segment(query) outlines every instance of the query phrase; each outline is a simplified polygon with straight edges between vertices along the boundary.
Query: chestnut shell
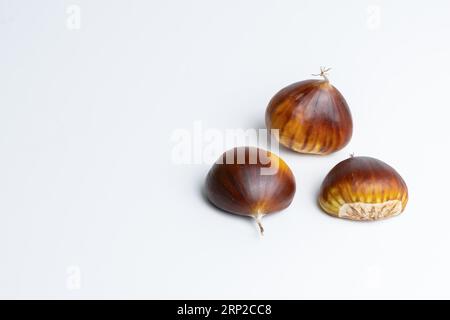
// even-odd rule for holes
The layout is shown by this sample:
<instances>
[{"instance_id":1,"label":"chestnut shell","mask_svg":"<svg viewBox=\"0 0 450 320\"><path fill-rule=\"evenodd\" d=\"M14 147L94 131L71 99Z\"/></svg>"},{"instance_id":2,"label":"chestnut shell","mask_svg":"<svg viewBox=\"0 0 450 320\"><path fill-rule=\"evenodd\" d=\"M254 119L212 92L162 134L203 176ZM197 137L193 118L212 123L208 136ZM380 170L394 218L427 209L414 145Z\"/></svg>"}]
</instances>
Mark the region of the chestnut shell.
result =
<instances>
[{"instance_id":1,"label":"chestnut shell","mask_svg":"<svg viewBox=\"0 0 450 320\"><path fill-rule=\"evenodd\" d=\"M387 164L377 159L369 157L352 157L337 164L327 175L322 184L319 195L319 204L324 211L333 216L355 220L376 220L386 218L397 215L404 211L408 200L408 189L406 184L396 170Z\"/></svg>"},{"instance_id":2,"label":"chestnut shell","mask_svg":"<svg viewBox=\"0 0 450 320\"><path fill-rule=\"evenodd\" d=\"M274 154L268 151L253 147L239 147L225 152L213 166L209 172L206 181L206 194L209 200L216 206L221 209L231 213L255 217L282 210L289 206L293 199L296 188L295 178L287 164L280 158ZM270 168L274 168L273 174L269 175L262 174L261 168ZM246 157L244 163L238 161L238 154ZM227 162L226 159L232 159L231 163ZM252 159L257 161L250 161Z\"/></svg>"},{"instance_id":3,"label":"chestnut shell","mask_svg":"<svg viewBox=\"0 0 450 320\"><path fill-rule=\"evenodd\" d=\"M307 80L295 83L281 90L271 100L266 111L266 125L269 130L274 129L279 129L279 140L281 144L288 148L301 153L320 154L329 154L343 148L351 140L353 129L352 117L346 101L340 92L326 80Z\"/></svg>"}]
</instances>

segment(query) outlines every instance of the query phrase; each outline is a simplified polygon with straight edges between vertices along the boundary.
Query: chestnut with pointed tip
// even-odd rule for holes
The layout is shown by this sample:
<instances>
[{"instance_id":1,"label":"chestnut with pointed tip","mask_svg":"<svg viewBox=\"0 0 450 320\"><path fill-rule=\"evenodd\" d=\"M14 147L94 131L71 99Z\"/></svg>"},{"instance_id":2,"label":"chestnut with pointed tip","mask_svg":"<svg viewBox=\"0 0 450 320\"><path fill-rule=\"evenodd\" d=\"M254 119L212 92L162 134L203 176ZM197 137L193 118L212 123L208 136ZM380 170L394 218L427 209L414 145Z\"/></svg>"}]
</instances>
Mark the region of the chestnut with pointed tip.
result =
<instances>
[{"instance_id":1,"label":"chestnut with pointed tip","mask_svg":"<svg viewBox=\"0 0 450 320\"><path fill-rule=\"evenodd\" d=\"M378 220L398 215L403 212L408 201L408 192L407 185L399 174L389 165L379 160L369 157L352 157L339 163L328 173L321 187L319 195L319 204L324 211L333 216L354 220Z\"/></svg>"},{"instance_id":2,"label":"chestnut with pointed tip","mask_svg":"<svg viewBox=\"0 0 450 320\"><path fill-rule=\"evenodd\" d=\"M239 147L225 152L213 166L209 172L206 181L206 194L209 200L217 207L231 213L248 216L255 218L262 236L264 232L260 219L267 214L283 210L291 204L296 188L295 178L287 164L279 157L268 151L253 147Z\"/></svg>"},{"instance_id":3,"label":"chestnut with pointed tip","mask_svg":"<svg viewBox=\"0 0 450 320\"><path fill-rule=\"evenodd\" d=\"M346 101L343 96L328 80L327 73L330 69L321 69L322 80L307 80L295 83L279 91L271 100L266 111L266 125L269 130L275 129L279 130L279 140L281 144L288 148L301 153L318 154L329 154L343 148L351 140L353 129L352 117Z\"/></svg>"}]
</instances>

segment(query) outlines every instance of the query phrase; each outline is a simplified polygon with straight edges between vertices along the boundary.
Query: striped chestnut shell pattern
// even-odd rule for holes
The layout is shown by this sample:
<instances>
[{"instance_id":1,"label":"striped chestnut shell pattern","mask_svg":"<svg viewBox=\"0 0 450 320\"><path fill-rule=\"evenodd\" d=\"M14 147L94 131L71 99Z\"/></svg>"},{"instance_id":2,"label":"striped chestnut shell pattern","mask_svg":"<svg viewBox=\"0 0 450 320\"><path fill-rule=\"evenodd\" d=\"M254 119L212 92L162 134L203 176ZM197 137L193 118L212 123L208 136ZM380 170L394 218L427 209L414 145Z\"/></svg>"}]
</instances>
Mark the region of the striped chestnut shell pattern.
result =
<instances>
[{"instance_id":1,"label":"striped chestnut shell pattern","mask_svg":"<svg viewBox=\"0 0 450 320\"><path fill-rule=\"evenodd\" d=\"M319 204L323 210L332 216L354 220L378 220L398 215L404 210L408 201L408 189L406 184L396 170L387 164L377 159L369 157L352 157L337 164L328 174L324 180L319 193Z\"/></svg>"},{"instance_id":2,"label":"striped chestnut shell pattern","mask_svg":"<svg viewBox=\"0 0 450 320\"><path fill-rule=\"evenodd\" d=\"M264 215L283 210L291 204L296 190L296 184L294 176L287 164L279 157L268 151L253 147L238 147L225 152L213 166L209 172L206 181L206 194L209 200L217 207L228 212L252 217L256 219L262 234L263 230L260 220Z\"/></svg>"},{"instance_id":3,"label":"striped chestnut shell pattern","mask_svg":"<svg viewBox=\"0 0 450 320\"><path fill-rule=\"evenodd\" d=\"M301 153L318 154L325 155L342 149L351 140L353 129L352 117L346 101L342 95L328 80L323 74L325 80L307 80L295 83L279 91L271 100L266 111L266 125L269 130L277 129L279 134L279 142L288 148Z\"/></svg>"}]
</instances>

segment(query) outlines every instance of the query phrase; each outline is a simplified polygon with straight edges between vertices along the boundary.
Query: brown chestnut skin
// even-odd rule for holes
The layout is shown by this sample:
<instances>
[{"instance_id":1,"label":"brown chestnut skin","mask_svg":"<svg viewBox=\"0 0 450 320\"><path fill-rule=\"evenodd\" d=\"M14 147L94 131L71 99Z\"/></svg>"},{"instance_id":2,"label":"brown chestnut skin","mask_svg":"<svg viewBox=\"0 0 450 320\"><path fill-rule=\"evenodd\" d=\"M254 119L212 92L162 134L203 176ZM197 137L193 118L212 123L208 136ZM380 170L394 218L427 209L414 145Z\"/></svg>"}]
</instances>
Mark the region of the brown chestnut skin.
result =
<instances>
[{"instance_id":1,"label":"brown chestnut skin","mask_svg":"<svg viewBox=\"0 0 450 320\"><path fill-rule=\"evenodd\" d=\"M353 127L352 117L346 101L343 96L329 81L323 70L321 74L325 80L307 80L295 83L279 91L271 100L266 111L266 125L269 130L279 129L279 142L286 147L297 152L311 154L325 155L338 151L347 145L352 137Z\"/></svg>"},{"instance_id":2,"label":"brown chestnut skin","mask_svg":"<svg viewBox=\"0 0 450 320\"><path fill-rule=\"evenodd\" d=\"M404 211L408 201L408 189L406 184L396 170L387 164L377 159L369 157L352 157L337 164L328 174L322 184L319 195L319 205L324 211L333 216L346 219L367 221L383 219L398 215Z\"/></svg>"},{"instance_id":3,"label":"brown chestnut skin","mask_svg":"<svg viewBox=\"0 0 450 320\"><path fill-rule=\"evenodd\" d=\"M235 214L249 216L255 218L262 236L264 230L260 220L265 215L285 209L291 204L296 190L296 184L294 176L287 164L280 158L271 152L254 147L238 147L224 153L209 171L206 181L206 194L209 200L217 207L225 211Z\"/></svg>"}]
</instances>

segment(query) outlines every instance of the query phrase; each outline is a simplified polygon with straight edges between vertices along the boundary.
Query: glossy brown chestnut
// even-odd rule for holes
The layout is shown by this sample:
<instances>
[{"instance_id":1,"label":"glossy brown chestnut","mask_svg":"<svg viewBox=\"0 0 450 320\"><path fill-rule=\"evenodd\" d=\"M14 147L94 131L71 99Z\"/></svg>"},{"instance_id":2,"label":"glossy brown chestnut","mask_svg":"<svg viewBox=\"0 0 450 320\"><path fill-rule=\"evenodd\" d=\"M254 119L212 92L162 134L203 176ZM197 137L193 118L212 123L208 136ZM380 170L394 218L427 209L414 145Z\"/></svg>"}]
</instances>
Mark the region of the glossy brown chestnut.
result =
<instances>
[{"instance_id":1,"label":"glossy brown chestnut","mask_svg":"<svg viewBox=\"0 0 450 320\"><path fill-rule=\"evenodd\" d=\"M279 140L281 144L297 152L313 154L329 154L343 148L351 140L353 129L352 117L346 101L342 95L335 87L331 85L326 75L327 70L320 69L324 80L307 80L295 83L281 90L271 99L266 112L266 125L269 130L274 129L279 130Z\"/></svg>"},{"instance_id":2,"label":"glossy brown chestnut","mask_svg":"<svg viewBox=\"0 0 450 320\"><path fill-rule=\"evenodd\" d=\"M392 167L381 161L370 157L352 157L337 164L327 175L321 187L319 198L319 204L324 211L333 216L354 220L376 220L398 215L404 210L408 201L408 189L403 179Z\"/></svg>"},{"instance_id":3,"label":"glossy brown chestnut","mask_svg":"<svg viewBox=\"0 0 450 320\"><path fill-rule=\"evenodd\" d=\"M264 215L282 210L289 206L293 199L296 188L295 179L290 169L282 159L268 151L253 147L239 147L225 152L213 166L209 172L206 181L206 193L209 200L217 207L234 214L249 216L255 218L262 234L264 230L261 223L261 219Z\"/></svg>"}]
</instances>

